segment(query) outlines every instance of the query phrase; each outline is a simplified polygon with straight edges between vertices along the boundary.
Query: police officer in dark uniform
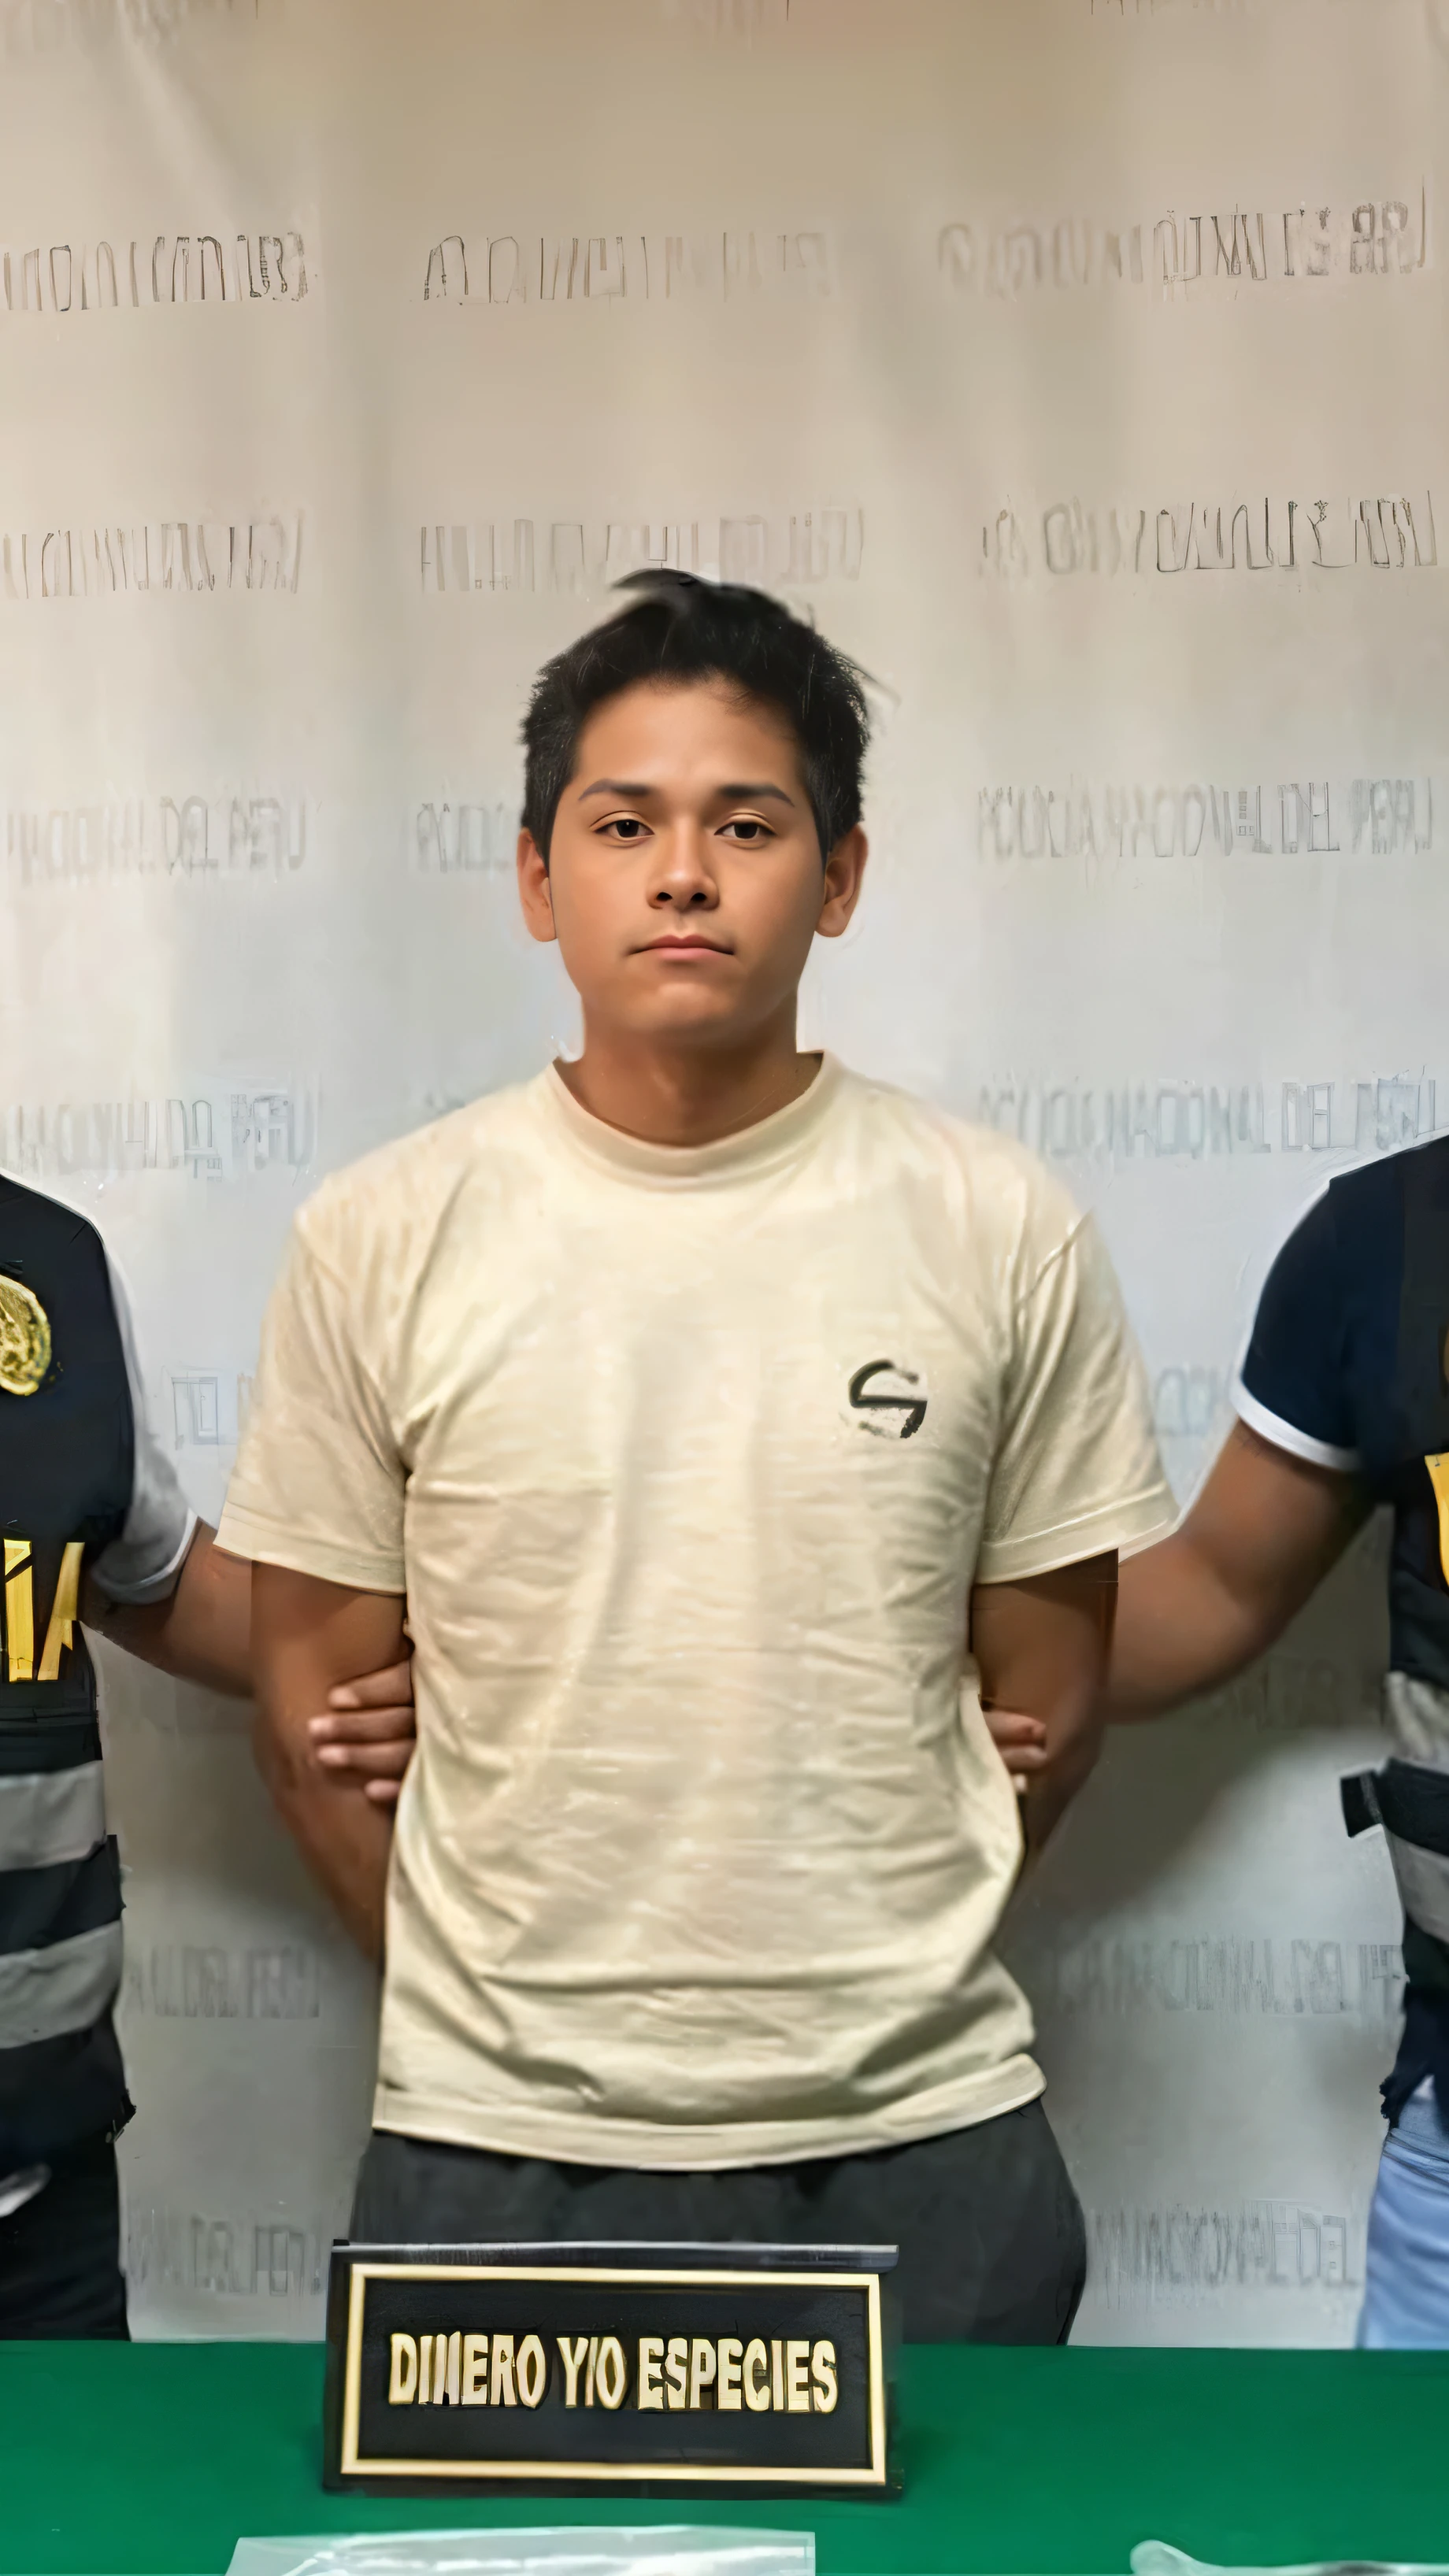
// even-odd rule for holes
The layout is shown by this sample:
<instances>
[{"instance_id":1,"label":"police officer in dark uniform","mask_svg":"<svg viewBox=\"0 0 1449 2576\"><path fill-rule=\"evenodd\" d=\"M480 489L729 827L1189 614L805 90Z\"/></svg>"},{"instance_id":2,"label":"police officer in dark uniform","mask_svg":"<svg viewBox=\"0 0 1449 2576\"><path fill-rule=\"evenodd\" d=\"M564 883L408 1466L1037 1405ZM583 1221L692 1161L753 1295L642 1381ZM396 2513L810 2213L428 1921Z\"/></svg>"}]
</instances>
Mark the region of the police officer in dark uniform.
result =
<instances>
[{"instance_id":1,"label":"police officer in dark uniform","mask_svg":"<svg viewBox=\"0 0 1449 2576\"><path fill-rule=\"evenodd\" d=\"M1449 1136L1335 1178L1295 1228L1270 1270L1234 1393L1238 1420L1188 1517L1171 1537L1121 1566L1110 1678L1112 1718L1147 1719L1221 1684L1276 1640L1376 1505L1391 1510L1390 1648L1383 1714L1393 1756L1382 1769L1342 1784L1348 1831L1383 1825L1404 1908L1405 2021L1396 2062L1382 2089L1389 2128L1371 2212L1360 2344L1380 2348L1449 2348ZM1047 1767L1034 1721L996 1711L991 1730L1019 1776Z\"/></svg>"},{"instance_id":2,"label":"police officer in dark uniform","mask_svg":"<svg viewBox=\"0 0 1449 2576\"><path fill-rule=\"evenodd\" d=\"M127 1302L98 1233L70 1209L0 1174L0 1538L3 1542L3 1627L0 1631L0 2336L126 2336L114 2139L133 2113L112 2018L122 1963L121 1891L117 1844L106 1823L95 1676L81 1618L168 1671L233 1693L249 1690L250 1569L214 1549L148 1426ZM411 1736L410 1686L403 1666L361 1682L317 1725L334 1778L379 1799L394 1794Z\"/></svg>"}]
</instances>

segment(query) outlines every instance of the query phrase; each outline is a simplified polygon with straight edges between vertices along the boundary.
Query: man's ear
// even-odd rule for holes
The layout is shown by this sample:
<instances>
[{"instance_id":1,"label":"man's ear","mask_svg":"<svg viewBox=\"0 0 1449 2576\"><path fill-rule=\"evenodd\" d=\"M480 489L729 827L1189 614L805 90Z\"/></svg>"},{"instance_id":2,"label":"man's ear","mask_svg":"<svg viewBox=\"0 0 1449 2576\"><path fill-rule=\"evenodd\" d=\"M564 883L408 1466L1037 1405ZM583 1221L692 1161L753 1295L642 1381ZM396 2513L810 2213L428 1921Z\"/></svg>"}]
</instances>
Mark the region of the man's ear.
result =
<instances>
[{"instance_id":1,"label":"man's ear","mask_svg":"<svg viewBox=\"0 0 1449 2576\"><path fill-rule=\"evenodd\" d=\"M552 943L557 937L547 862L530 831L525 828L520 831L517 848L517 874L521 904L526 925L532 937L542 943Z\"/></svg>"},{"instance_id":2,"label":"man's ear","mask_svg":"<svg viewBox=\"0 0 1449 2576\"><path fill-rule=\"evenodd\" d=\"M822 906L816 927L818 936L839 937L848 926L859 899L868 853L868 842L863 828L859 824L842 836L826 860Z\"/></svg>"}]
</instances>

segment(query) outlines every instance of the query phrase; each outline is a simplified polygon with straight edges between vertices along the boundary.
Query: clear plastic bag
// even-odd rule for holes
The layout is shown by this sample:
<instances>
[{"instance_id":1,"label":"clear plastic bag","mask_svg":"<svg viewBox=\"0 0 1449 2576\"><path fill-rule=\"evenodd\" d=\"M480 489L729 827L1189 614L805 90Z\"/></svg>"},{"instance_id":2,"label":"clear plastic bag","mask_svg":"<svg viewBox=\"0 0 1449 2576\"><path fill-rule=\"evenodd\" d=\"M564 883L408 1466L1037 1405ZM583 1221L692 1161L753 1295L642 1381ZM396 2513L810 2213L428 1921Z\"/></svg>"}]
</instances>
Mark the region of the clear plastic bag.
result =
<instances>
[{"instance_id":1,"label":"clear plastic bag","mask_svg":"<svg viewBox=\"0 0 1449 2576\"><path fill-rule=\"evenodd\" d=\"M243 2538L237 2542L227 2576L815 2576L814 2534L674 2525L655 2526L487 2528L288 2538Z\"/></svg>"},{"instance_id":2,"label":"clear plastic bag","mask_svg":"<svg viewBox=\"0 0 1449 2576\"><path fill-rule=\"evenodd\" d=\"M1131 2552L1132 2576L1449 2576L1449 2568L1441 2562L1431 2566L1357 2560L1331 2561L1270 2569L1234 2568L1228 2571L1197 2560L1169 2544L1153 2540L1138 2544Z\"/></svg>"}]
</instances>

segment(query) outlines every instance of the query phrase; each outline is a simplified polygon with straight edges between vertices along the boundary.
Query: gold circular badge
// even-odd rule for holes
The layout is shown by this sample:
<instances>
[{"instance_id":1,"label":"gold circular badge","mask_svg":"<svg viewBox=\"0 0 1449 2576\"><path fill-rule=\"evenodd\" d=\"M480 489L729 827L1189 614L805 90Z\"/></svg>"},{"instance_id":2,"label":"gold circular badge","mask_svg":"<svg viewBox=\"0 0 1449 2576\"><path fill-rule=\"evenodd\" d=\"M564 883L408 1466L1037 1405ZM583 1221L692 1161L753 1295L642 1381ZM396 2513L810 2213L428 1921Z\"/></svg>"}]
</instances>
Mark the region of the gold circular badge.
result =
<instances>
[{"instance_id":1,"label":"gold circular badge","mask_svg":"<svg viewBox=\"0 0 1449 2576\"><path fill-rule=\"evenodd\" d=\"M20 1283L0 1273L0 1390L18 1397L31 1395L40 1387L49 1369L52 1351L50 1328L46 1313L33 1293Z\"/></svg>"}]
</instances>

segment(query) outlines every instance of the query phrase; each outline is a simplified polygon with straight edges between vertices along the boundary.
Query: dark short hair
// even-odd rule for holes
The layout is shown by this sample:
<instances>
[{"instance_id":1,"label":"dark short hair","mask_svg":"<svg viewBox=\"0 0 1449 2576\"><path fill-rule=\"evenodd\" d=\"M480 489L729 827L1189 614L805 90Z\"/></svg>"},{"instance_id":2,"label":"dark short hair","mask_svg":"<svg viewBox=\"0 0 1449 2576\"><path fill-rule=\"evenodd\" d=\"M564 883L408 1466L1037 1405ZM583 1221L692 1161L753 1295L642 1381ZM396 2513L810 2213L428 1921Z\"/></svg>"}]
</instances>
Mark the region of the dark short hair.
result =
<instances>
[{"instance_id":1,"label":"dark short hair","mask_svg":"<svg viewBox=\"0 0 1449 2576\"><path fill-rule=\"evenodd\" d=\"M705 581L687 573L660 568L629 575L618 587L635 595L616 614L547 662L535 678L522 731L526 757L523 821L546 860L559 803L575 767L580 733L595 708L640 683L684 684L717 679L784 716L796 737L823 858L860 819L869 719L862 674L850 660L777 601L754 589Z\"/></svg>"}]
</instances>

